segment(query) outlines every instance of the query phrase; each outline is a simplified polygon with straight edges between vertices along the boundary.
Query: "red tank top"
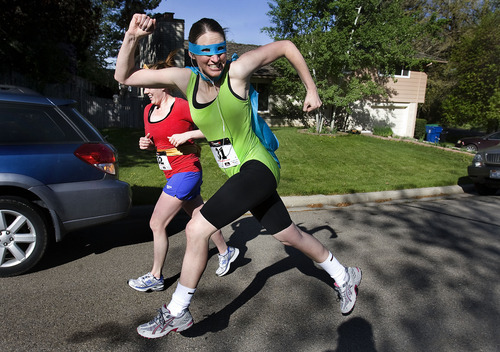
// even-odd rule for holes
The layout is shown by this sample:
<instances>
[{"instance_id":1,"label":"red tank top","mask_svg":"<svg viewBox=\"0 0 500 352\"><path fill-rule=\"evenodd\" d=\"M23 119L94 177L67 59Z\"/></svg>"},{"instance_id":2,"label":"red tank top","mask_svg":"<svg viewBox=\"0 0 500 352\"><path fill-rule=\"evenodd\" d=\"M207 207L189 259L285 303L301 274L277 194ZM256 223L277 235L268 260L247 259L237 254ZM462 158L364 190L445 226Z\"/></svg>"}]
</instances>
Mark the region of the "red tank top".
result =
<instances>
[{"instance_id":1,"label":"red tank top","mask_svg":"<svg viewBox=\"0 0 500 352\"><path fill-rule=\"evenodd\" d=\"M144 110L144 116L145 136L149 133L157 149L169 149L175 147L169 142L168 137L177 134L193 130L195 126L191 117L187 101L181 98L175 98L175 102L172 106L171 110L162 120L155 122L150 122L150 117L153 111L157 107L152 104L147 105ZM201 164L198 157L194 154L186 154L188 155L168 156L168 160L173 170L164 170L166 178L170 178L174 174L181 172L196 172L201 171ZM185 144L194 144L194 140L189 140Z\"/></svg>"}]
</instances>

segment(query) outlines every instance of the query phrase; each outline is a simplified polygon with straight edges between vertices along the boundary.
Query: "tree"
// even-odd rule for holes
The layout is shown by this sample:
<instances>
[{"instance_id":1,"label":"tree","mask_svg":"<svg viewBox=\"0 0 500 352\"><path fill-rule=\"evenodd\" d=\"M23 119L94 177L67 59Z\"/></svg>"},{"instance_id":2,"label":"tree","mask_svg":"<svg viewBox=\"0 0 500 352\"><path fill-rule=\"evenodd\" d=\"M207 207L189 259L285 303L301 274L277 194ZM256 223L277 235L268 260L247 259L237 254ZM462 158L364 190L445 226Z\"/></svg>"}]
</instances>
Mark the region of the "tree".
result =
<instances>
[{"instance_id":1,"label":"tree","mask_svg":"<svg viewBox=\"0 0 500 352\"><path fill-rule=\"evenodd\" d=\"M101 14L100 34L96 41L92 44L92 49L96 54L100 61L102 66L106 65L107 59L116 57L118 53L124 33L128 26L133 14L138 13L144 13L148 10L155 10L159 5L162 0L92 0L101 10Z\"/></svg>"},{"instance_id":2,"label":"tree","mask_svg":"<svg viewBox=\"0 0 500 352\"><path fill-rule=\"evenodd\" d=\"M489 132L498 130L500 119L500 60L500 12L496 11L485 15L477 26L473 26L469 31L462 36L460 41L453 49L447 69L456 81L449 95L443 103L444 116L447 122L457 125L467 125L484 128Z\"/></svg>"},{"instance_id":3,"label":"tree","mask_svg":"<svg viewBox=\"0 0 500 352\"><path fill-rule=\"evenodd\" d=\"M1 70L5 72L16 71L24 74L42 85L46 82L53 82L64 80L68 74L76 74L79 62L86 60L86 50L97 37L100 12L99 8L93 5L90 0L46 0L42 1L34 0L2 0L2 10L0 14L0 33L2 38L0 46L0 54L2 58Z\"/></svg>"},{"instance_id":4,"label":"tree","mask_svg":"<svg viewBox=\"0 0 500 352\"><path fill-rule=\"evenodd\" d=\"M104 87L104 90L108 91L107 95L111 95L109 87L115 87L116 83L111 72L106 68L110 65L109 60L116 57L118 53L124 33L134 13L145 13L158 7L162 0L92 0L93 4L99 8L101 13L98 32L98 35L88 48L88 55L93 59L83 63L80 67L80 74L84 77L95 83L99 87Z\"/></svg>"},{"instance_id":5,"label":"tree","mask_svg":"<svg viewBox=\"0 0 500 352\"><path fill-rule=\"evenodd\" d=\"M450 58L455 47L470 28L476 27L483 17L498 7L498 0L459 0L455 1L443 0L406 0L405 4L407 11L413 12L422 29L421 33L414 43L416 51L427 57L433 58L434 64L427 69L428 77L426 96L426 102L420 107L419 116L430 122L440 123L445 121L442 103L450 93L453 86L458 83L452 71L447 69L447 62Z\"/></svg>"},{"instance_id":6,"label":"tree","mask_svg":"<svg viewBox=\"0 0 500 352\"><path fill-rule=\"evenodd\" d=\"M0 72L7 74L18 72L32 81L35 89L42 90L46 83L66 82L70 77L77 75L88 79L95 84L106 85L109 75L106 71L106 59L115 56L120 45L120 41L133 13L156 8L161 0L0 0L2 10L0 14L0 49L1 61Z\"/></svg>"},{"instance_id":7,"label":"tree","mask_svg":"<svg viewBox=\"0 0 500 352\"><path fill-rule=\"evenodd\" d=\"M397 67L403 65L409 67L418 65L413 44L419 29L412 14L404 12L402 0L391 1L381 0L360 0L356 2L348 0L327 1L321 0L275 0L276 4L270 3L269 15L274 26L263 29L276 39L291 39L303 54L312 71L318 87L319 93L324 105L323 113L326 119L336 123L338 128L343 128L352 103L366 99L382 99L390 94L384 84ZM278 62L277 67L281 74L281 78L276 80L275 89L279 93L297 92L294 98L299 101L303 95L303 89L293 74L291 67L286 62ZM317 131L322 128L321 118L317 118ZM385 74L380 75L378 69Z\"/></svg>"}]
</instances>

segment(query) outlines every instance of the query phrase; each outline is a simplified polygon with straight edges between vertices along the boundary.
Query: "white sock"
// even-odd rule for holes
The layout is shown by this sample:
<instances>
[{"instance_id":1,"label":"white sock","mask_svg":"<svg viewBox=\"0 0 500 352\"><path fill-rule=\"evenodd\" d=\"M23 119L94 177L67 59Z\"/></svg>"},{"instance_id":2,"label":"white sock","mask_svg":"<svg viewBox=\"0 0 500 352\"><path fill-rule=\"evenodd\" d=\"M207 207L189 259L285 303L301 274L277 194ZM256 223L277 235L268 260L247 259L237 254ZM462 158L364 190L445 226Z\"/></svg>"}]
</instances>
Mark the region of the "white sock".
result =
<instances>
[{"instance_id":1,"label":"white sock","mask_svg":"<svg viewBox=\"0 0 500 352\"><path fill-rule=\"evenodd\" d=\"M219 253L219 256L224 256L228 254L228 247L224 253Z\"/></svg>"},{"instance_id":2,"label":"white sock","mask_svg":"<svg viewBox=\"0 0 500 352\"><path fill-rule=\"evenodd\" d=\"M197 288L192 289L184 286L178 283L175 291L170 302L167 307L167 308L173 316L179 316L182 312L184 310L188 308L190 304L192 298Z\"/></svg>"},{"instance_id":3,"label":"white sock","mask_svg":"<svg viewBox=\"0 0 500 352\"><path fill-rule=\"evenodd\" d=\"M346 279L345 277L346 275L345 267L335 258L330 251L327 259L323 262L318 264L321 268L327 272L335 281L337 285L341 286L345 283Z\"/></svg>"}]
</instances>

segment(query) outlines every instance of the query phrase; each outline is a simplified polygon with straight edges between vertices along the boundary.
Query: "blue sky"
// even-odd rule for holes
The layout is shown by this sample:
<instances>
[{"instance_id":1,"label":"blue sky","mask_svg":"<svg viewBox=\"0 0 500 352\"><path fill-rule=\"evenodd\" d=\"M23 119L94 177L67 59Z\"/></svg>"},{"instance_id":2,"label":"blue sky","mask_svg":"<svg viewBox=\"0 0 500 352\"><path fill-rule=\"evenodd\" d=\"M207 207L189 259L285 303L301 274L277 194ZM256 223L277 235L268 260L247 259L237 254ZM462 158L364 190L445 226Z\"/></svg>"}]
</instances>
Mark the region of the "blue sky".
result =
<instances>
[{"instance_id":1,"label":"blue sky","mask_svg":"<svg viewBox=\"0 0 500 352\"><path fill-rule=\"evenodd\" d=\"M271 25L267 13L270 9L268 5L269 0L239 0L235 1L227 0L210 0L212 1L190 0L172 1L163 0L158 8L153 11L156 13L173 12L176 19L184 19L186 36L193 23L204 17L212 18L218 21L222 27L228 29L226 34L227 40L231 40L238 43L263 45L273 41L265 33L261 33L260 28Z\"/></svg>"}]
</instances>

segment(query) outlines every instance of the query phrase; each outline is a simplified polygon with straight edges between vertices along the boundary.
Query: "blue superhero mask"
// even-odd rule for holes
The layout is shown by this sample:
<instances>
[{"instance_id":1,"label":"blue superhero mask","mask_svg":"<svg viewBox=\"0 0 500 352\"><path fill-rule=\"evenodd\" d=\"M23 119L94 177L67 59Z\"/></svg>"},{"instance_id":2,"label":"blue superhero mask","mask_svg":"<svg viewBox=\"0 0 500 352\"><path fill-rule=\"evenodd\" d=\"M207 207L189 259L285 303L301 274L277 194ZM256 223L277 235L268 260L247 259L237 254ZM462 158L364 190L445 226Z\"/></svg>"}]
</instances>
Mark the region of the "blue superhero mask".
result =
<instances>
[{"instance_id":1,"label":"blue superhero mask","mask_svg":"<svg viewBox=\"0 0 500 352\"><path fill-rule=\"evenodd\" d=\"M189 42L189 51L193 54L198 55L209 56L222 54L226 52L226 41L223 41L223 42L215 44L207 45L199 45Z\"/></svg>"},{"instance_id":2,"label":"blue superhero mask","mask_svg":"<svg viewBox=\"0 0 500 352\"><path fill-rule=\"evenodd\" d=\"M226 41L222 41L224 42L208 45L199 45L189 42L189 51L193 54L202 56L206 56L219 55L226 52ZM223 72L218 77L212 78L212 79L206 76L200 71L198 67L194 67L186 66L194 72L200 75L203 80L209 82L217 82L222 76Z\"/></svg>"}]
</instances>

